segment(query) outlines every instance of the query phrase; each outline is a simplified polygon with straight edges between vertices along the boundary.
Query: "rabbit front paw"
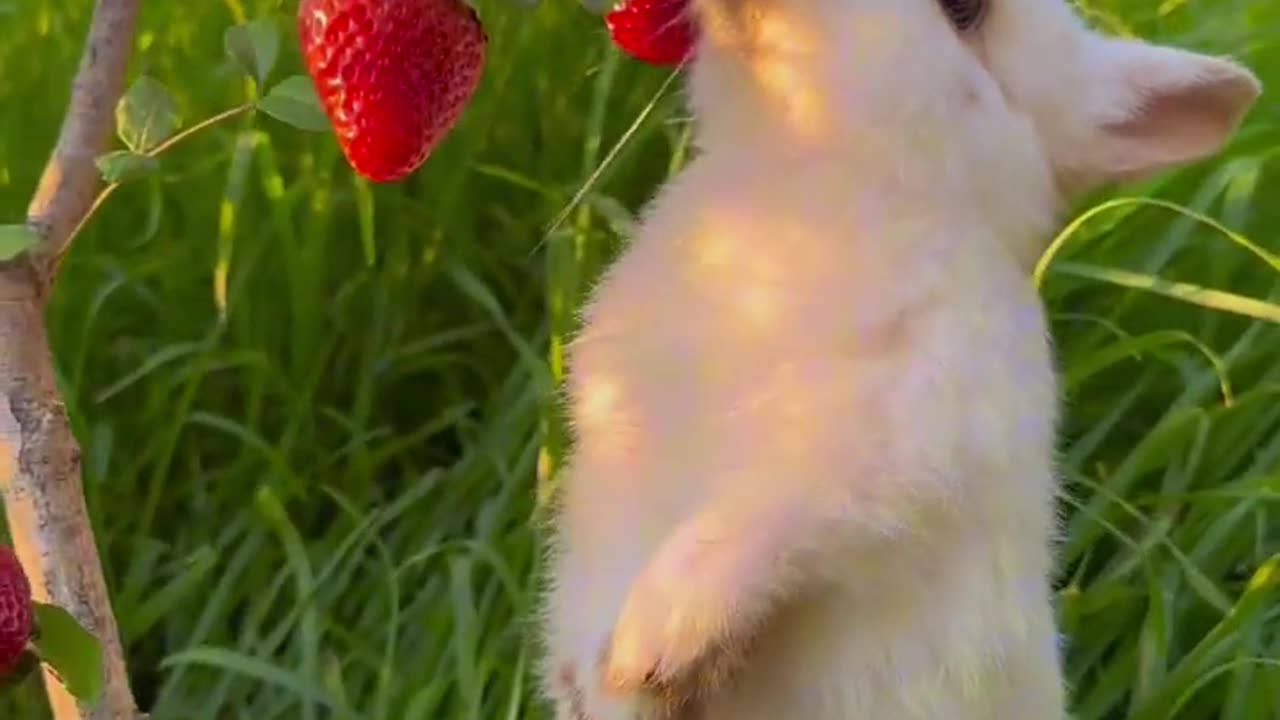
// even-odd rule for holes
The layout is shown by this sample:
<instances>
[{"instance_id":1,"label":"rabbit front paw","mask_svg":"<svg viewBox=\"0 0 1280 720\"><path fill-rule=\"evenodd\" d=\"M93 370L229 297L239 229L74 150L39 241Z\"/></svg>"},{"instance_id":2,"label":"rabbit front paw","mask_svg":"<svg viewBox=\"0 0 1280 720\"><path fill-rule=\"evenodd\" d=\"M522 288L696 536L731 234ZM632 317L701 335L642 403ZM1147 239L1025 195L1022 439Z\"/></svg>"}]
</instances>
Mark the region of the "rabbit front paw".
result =
<instances>
[{"instance_id":1,"label":"rabbit front paw","mask_svg":"<svg viewBox=\"0 0 1280 720\"><path fill-rule=\"evenodd\" d=\"M719 555L727 548L711 544L683 541L693 538L676 538L661 551L636 581L626 599L601 656L601 680L606 692L616 695L641 694L673 713L719 686L740 662L740 644L745 618L736 612L738 587L731 569L736 564Z\"/></svg>"}]
</instances>

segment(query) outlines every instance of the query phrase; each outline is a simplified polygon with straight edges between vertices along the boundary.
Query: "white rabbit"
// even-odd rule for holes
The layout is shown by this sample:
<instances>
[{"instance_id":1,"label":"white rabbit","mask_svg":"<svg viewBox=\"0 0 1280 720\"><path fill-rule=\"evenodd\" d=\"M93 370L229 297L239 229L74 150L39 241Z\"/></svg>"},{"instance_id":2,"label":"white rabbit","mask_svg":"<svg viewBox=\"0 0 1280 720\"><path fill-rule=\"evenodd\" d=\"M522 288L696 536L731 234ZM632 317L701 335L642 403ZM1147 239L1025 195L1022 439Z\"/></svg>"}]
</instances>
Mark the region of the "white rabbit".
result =
<instances>
[{"instance_id":1,"label":"white rabbit","mask_svg":"<svg viewBox=\"0 0 1280 720\"><path fill-rule=\"evenodd\" d=\"M561 477L542 623L547 652L542 685L564 720L1061 720L1067 712L1052 605L1057 387L1047 325L1029 273L1072 197L1106 182L1134 180L1217 153L1261 92L1253 73L1228 60L1097 34L1062 0L692 0L702 30L688 80L700 154L653 200L633 241L598 286L570 351L569 397L576 445Z\"/></svg>"}]
</instances>

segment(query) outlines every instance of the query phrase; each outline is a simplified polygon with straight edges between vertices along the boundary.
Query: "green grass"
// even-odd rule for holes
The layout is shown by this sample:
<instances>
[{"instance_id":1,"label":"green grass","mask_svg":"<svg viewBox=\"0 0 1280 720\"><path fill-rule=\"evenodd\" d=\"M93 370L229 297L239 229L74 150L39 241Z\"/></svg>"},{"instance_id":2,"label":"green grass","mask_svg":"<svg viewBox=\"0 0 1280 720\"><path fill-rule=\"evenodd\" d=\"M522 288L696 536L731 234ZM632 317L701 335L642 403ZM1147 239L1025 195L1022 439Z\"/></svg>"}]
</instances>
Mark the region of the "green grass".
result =
<instances>
[{"instance_id":1,"label":"green grass","mask_svg":"<svg viewBox=\"0 0 1280 720\"><path fill-rule=\"evenodd\" d=\"M460 127L409 183L381 188L356 183L330 137L299 132L266 118L239 118L173 151L159 176L121 189L76 242L50 312L59 368L84 452L89 499L139 698L161 720L362 718L372 720L546 718L533 696L524 622L537 555L535 471L560 340L572 330L572 309L640 205L686 152L687 128L676 94L664 93L584 200L545 243L543 232L658 95L667 73L623 60L605 45L599 21L569 1L525 9L505 0L481 1L493 48L483 85ZM1280 717L1280 362L1280 327L1158 291L1157 277L1273 301L1280 298L1277 270L1212 226L1165 206L1124 203L1101 212L1072 232L1045 279L1069 397L1063 452L1069 486L1061 603L1076 716L1082 720L1260 720ZM91 4L86 0L0 0L0 214L17 221L55 135ZM287 2L146 2L133 70L153 75L173 89L188 125L245 100L245 83L223 62L221 32L239 14L273 13L287 34L277 78L300 70ZM1149 195L1208 216L1273 252L1280 250L1280 188L1272 157L1280 146L1280 108L1268 94L1224 155L1141 188ZM1237 55L1280 88L1280 0L1114 1L1088 4L1110 28ZM44 718L38 686L30 682L0 708L1 717ZM213 289L219 260L230 262L228 310L221 321Z\"/></svg>"}]
</instances>

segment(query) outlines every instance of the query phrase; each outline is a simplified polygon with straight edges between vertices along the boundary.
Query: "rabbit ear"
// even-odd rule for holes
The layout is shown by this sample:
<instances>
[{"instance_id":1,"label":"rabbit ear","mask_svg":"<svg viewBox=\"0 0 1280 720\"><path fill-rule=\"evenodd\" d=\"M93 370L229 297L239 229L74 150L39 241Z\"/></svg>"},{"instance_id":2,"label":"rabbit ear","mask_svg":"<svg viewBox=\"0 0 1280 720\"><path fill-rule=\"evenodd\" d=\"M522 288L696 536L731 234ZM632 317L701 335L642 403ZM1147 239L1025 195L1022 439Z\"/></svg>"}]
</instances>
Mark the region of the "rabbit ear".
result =
<instances>
[{"instance_id":1,"label":"rabbit ear","mask_svg":"<svg viewBox=\"0 0 1280 720\"><path fill-rule=\"evenodd\" d=\"M1098 38L1089 53L1087 79L1093 86L1086 105L1089 113L1084 161L1088 166L1079 168L1097 182L1141 180L1163 170L1199 160L1220 150L1262 91L1258 80L1250 71L1232 61L1168 47L1127 40Z\"/></svg>"}]
</instances>

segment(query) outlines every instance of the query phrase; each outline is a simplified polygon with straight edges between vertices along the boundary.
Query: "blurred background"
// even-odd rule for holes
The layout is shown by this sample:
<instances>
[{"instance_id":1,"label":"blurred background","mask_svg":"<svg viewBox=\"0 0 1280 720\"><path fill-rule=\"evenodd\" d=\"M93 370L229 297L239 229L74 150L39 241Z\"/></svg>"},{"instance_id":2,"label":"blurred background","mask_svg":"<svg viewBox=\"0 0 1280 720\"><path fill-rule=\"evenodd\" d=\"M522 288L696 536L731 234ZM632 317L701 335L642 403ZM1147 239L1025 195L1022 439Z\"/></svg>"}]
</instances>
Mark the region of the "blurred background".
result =
<instances>
[{"instance_id":1,"label":"blurred background","mask_svg":"<svg viewBox=\"0 0 1280 720\"><path fill-rule=\"evenodd\" d=\"M533 692L528 617L538 563L539 451L554 462L564 443L551 398L574 309L650 194L688 156L689 129L676 82L612 49L598 15L569 0L479 0L491 41L485 79L459 126L420 171L405 183L375 187L355 179L329 134L302 132L266 116L244 116L204 133L165 156L160 173L120 188L75 241L49 314L60 376L83 449L88 498L139 701L158 720L302 719L469 720L548 718ZM1280 327L1193 292L1170 298L1161 278L1261 299L1254 312L1280 318L1278 273L1240 241L1280 253L1280 193L1273 159L1280 146L1280 104L1267 92L1230 148L1212 161L1081 204L1095 213L1074 228L1041 288L1052 312L1069 404L1062 448L1067 488L1059 602L1077 719L1280 719L1280 402ZM91 0L0 0L0 222L19 222L58 129L92 6ZM247 100L255 90L223 52L224 29L251 18L272 17L282 30L282 47L273 82L302 70L293 28L294 1L145 2L130 76L146 73L171 89L186 127ZM1236 56L1280 88L1280 0L1080 0L1080 8L1108 30ZM46 718L38 679L0 700L0 718ZM546 229L583 188L582 200L550 236ZM226 273L225 314L215 290Z\"/></svg>"}]
</instances>

